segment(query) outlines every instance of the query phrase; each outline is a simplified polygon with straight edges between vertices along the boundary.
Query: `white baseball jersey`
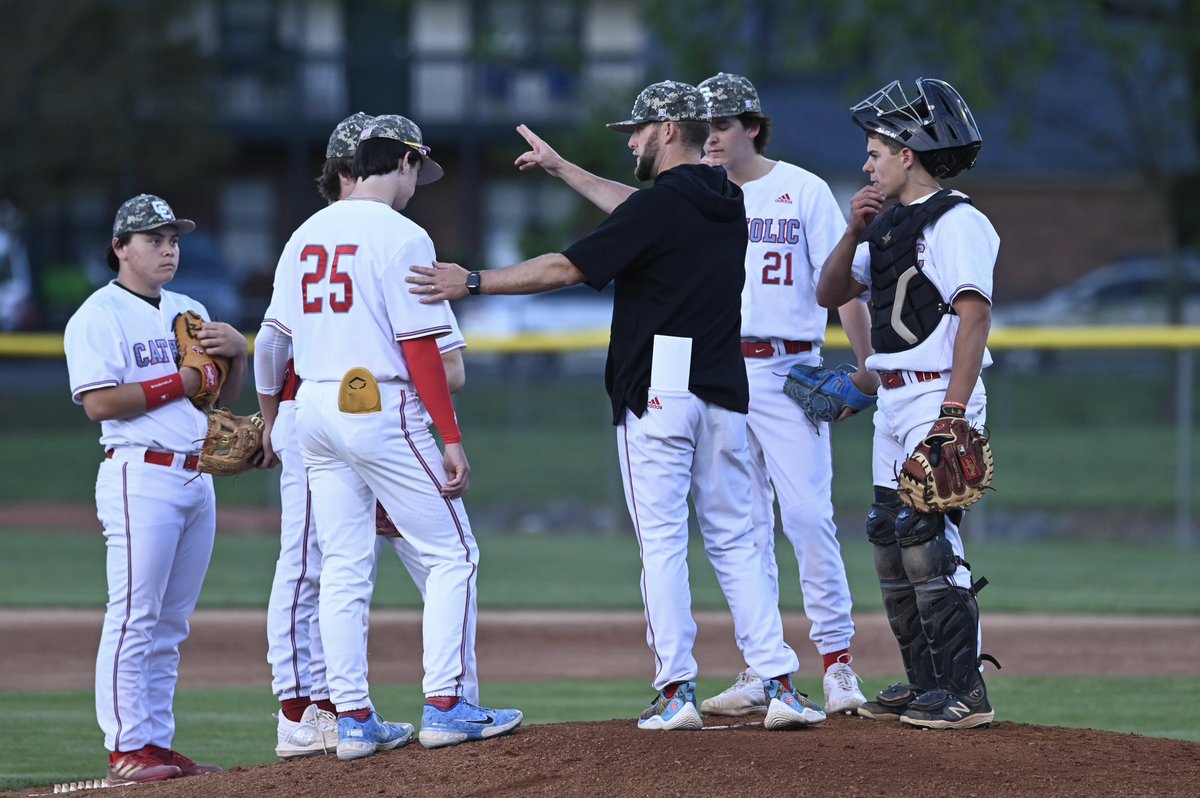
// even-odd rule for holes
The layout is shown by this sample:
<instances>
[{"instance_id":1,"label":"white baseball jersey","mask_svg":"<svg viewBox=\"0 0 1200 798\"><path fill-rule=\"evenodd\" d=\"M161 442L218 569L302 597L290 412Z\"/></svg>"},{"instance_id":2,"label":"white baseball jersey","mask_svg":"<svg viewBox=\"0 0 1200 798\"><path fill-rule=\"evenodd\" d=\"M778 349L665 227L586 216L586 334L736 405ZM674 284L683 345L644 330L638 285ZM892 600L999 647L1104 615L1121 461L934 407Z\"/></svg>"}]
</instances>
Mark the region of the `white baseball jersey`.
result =
<instances>
[{"instance_id":1,"label":"white baseball jersey","mask_svg":"<svg viewBox=\"0 0 1200 798\"><path fill-rule=\"evenodd\" d=\"M822 264L845 230L846 221L828 185L813 173L779 160L767 175L742 185L746 210L749 238L746 257L746 280L742 295L742 336L752 338L776 338L823 343L828 315L816 300L815 290Z\"/></svg>"},{"instance_id":2,"label":"white baseball jersey","mask_svg":"<svg viewBox=\"0 0 1200 798\"><path fill-rule=\"evenodd\" d=\"M188 621L200 593L215 537L215 499L211 476L186 469L185 454L195 452L206 431L205 416L185 398L179 398L130 419L101 421L101 443L109 452L99 465L96 484L97 515L104 527L108 597L96 662L96 714L109 751L132 751L148 744L171 748L175 728L173 701L182 641L188 636ZM85 392L164 377L176 373L173 321L176 314L190 309L209 319L202 305L180 294L163 290L158 307L112 282L96 291L69 320L64 338L72 399L81 404ZM148 450L159 457L148 462Z\"/></svg>"},{"instance_id":3,"label":"white baseball jersey","mask_svg":"<svg viewBox=\"0 0 1200 798\"><path fill-rule=\"evenodd\" d=\"M764 177L742 184L749 235L745 264L746 281L742 294L742 338L798 340L813 344L812 351L745 359L750 390L748 423L753 498L751 516L763 571L777 605L779 598L778 569L775 554L775 501L779 504L782 529L796 554L805 613L811 622L810 638L821 655L848 650L853 636L852 600L837 537L831 498L832 464L827 423L816 428L782 391L783 381L792 365L818 365L829 313L817 303L815 291L821 267L845 229L846 221L827 183L813 173L779 160Z\"/></svg>"},{"instance_id":4,"label":"white baseball jersey","mask_svg":"<svg viewBox=\"0 0 1200 798\"><path fill-rule=\"evenodd\" d=\"M962 203L951 208L930 225L917 240L918 267L950 304L962 291L975 291L991 301L994 270L1000 239L987 217L969 203ZM936 372L948 372L952 364L954 343L960 321L957 315L946 314L930 336L915 347L902 352L874 354L867 362L869 368L880 371L906 370ZM870 286L870 246L864 242L856 248L851 275L862 285ZM985 349L982 366L986 368L992 363L991 352ZM915 202L925 202L932 193Z\"/></svg>"},{"instance_id":5,"label":"white baseball jersey","mask_svg":"<svg viewBox=\"0 0 1200 798\"><path fill-rule=\"evenodd\" d=\"M365 200L343 200L318 211L294 232L278 262L272 299L264 321L293 338L296 370L304 381L339 382L350 365L364 366L381 382L397 379L408 382L409 373L398 342L429 336L446 336L452 329L451 312L445 303L421 304L405 281L411 265L433 266L434 245L422 228L382 203ZM353 243L342 243L347 228L355 230Z\"/></svg>"},{"instance_id":6,"label":"white baseball jersey","mask_svg":"<svg viewBox=\"0 0 1200 798\"><path fill-rule=\"evenodd\" d=\"M64 339L72 397L76 404L82 404L82 394L92 390L165 377L177 372L173 320L177 314L193 309L208 321L208 312L201 304L183 295L163 290L158 308L113 281L93 293L67 322ZM159 450L187 453L196 452L207 430L206 416L187 400L169 402L134 418L102 421L100 442L106 449L124 445L137 445Z\"/></svg>"}]
</instances>

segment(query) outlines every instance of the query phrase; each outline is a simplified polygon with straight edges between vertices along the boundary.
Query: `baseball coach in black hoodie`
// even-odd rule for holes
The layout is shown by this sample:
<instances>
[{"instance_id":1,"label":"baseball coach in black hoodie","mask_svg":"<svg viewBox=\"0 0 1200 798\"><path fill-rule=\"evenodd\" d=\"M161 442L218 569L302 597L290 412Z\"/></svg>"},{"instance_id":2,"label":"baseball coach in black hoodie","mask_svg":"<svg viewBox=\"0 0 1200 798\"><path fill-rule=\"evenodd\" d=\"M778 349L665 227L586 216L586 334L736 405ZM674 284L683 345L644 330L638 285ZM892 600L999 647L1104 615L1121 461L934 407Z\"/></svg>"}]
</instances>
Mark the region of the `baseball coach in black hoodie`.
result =
<instances>
[{"instance_id":1,"label":"baseball coach in black hoodie","mask_svg":"<svg viewBox=\"0 0 1200 798\"><path fill-rule=\"evenodd\" d=\"M751 481L746 431L748 385L740 344L740 308L747 234L742 193L721 168L701 164L702 147L708 135L709 113L704 95L692 85L666 80L647 87L636 99L630 119L607 126L629 134L628 145L636 159L635 178L654 183L642 191L592 174L565 160L524 125L517 129L531 147L515 161L521 171L542 167L611 215L592 232L560 253L548 253L507 268L471 272L453 263L411 267L411 290L428 303L480 294L532 294L585 282L597 291L616 283L605 383L611 399L624 490L643 564L641 587L647 620L647 642L653 654L655 698L637 722L648 730L697 729L702 725L694 694L698 666L692 652L697 628L691 614L687 564L689 491L693 499L704 544L732 612L737 640L750 667L763 675L768 704L767 729L791 728L825 720L824 712L790 685L799 660L784 640L779 611L764 581L749 516Z\"/></svg>"}]
</instances>

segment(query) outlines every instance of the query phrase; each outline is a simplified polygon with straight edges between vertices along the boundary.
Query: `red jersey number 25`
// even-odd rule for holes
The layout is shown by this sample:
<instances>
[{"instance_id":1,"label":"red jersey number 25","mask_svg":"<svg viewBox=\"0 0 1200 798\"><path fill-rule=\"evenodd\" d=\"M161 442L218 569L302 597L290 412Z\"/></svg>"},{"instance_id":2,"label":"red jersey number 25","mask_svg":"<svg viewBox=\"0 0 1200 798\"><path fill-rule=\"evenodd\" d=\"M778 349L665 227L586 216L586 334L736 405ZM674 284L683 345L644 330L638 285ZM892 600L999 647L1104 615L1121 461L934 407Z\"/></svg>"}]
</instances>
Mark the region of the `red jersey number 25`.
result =
<instances>
[{"instance_id":1,"label":"red jersey number 25","mask_svg":"<svg viewBox=\"0 0 1200 798\"><path fill-rule=\"evenodd\" d=\"M300 258L302 262L307 261L313 266L303 274L301 279L302 305L304 313L320 313L324 310L325 297L329 299L329 308L336 313L347 313L351 307L353 302L353 286L350 274L338 271L339 259L343 257L353 257L357 250L357 245L337 245L331 263L325 247L310 244L303 248Z\"/></svg>"}]
</instances>

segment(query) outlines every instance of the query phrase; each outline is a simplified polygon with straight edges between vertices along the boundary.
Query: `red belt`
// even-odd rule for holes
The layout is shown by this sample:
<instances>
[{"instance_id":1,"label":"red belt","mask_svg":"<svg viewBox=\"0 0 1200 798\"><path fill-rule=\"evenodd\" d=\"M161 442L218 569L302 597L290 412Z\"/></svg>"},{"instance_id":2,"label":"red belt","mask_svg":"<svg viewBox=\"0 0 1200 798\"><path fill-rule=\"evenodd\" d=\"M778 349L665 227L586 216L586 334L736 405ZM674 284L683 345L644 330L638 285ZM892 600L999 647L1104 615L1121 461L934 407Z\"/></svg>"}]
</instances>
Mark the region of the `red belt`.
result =
<instances>
[{"instance_id":1,"label":"red belt","mask_svg":"<svg viewBox=\"0 0 1200 798\"><path fill-rule=\"evenodd\" d=\"M938 372L931 372L917 371L913 372L897 371L879 371L879 375L882 387L888 389L898 388L915 379L916 382L926 382L940 379L942 375ZM906 374L911 375L906 378Z\"/></svg>"},{"instance_id":2,"label":"red belt","mask_svg":"<svg viewBox=\"0 0 1200 798\"><path fill-rule=\"evenodd\" d=\"M284 382L284 386L279 397L280 401L291 401L295 399L302 380L294 370L294 359L289 359L285 371Z\"/></svg>"},{"instance_id":3,"label":"red belt","mask_svg":"<svg viewBox=\"0 0 1200 798\"><path fill-rule=\"evenodd\" d=\"M144 455L144 462L161 466L172 467L175 461L175 453L171 452L147 450ZM197 468L199 457L198 455L185 455L183 470L195 471ZM112 459L114 455L115 450L111 449L106 452L106 459Z\"/></svg>"},{"instance_id":4,"label":"red belt","mask_svg":"<svg viewBox=\"0 0 1200 798\"><path fill-rule=\"evenodd\" d=\"M772 341L768 339L762 340L741 340L742 355L747 358L763 358L775 356L775 347ZM791 355L812 351L812 343L805 341L798 341L784 340L780 342L784 350L784 354Z\"/></svg>"}]
</instances>

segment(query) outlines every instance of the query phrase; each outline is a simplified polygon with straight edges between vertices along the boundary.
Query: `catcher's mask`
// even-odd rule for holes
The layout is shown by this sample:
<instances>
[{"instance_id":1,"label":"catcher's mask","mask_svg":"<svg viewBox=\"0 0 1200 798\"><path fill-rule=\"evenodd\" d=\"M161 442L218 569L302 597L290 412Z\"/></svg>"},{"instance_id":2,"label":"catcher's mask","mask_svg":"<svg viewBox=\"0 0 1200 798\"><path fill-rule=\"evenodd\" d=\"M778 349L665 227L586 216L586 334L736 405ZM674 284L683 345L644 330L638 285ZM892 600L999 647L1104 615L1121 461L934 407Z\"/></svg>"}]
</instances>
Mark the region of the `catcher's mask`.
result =
<instances>
[{"instance_id":1,"label":"catcher's mask","mask_svg":"<svg viewBox=\"0 0 1200 798\"><path fill-rule=\"evenodd\" d=\"M958 91L942 80L920 78L916 82L920 97L910 101L898 81L894 81L851 108L853 122L868 132L886 136L922 155L921 161L935 178L951 177L973 167L982 143L981 135L970 110Z\"/></svg>"}]
</instances>

